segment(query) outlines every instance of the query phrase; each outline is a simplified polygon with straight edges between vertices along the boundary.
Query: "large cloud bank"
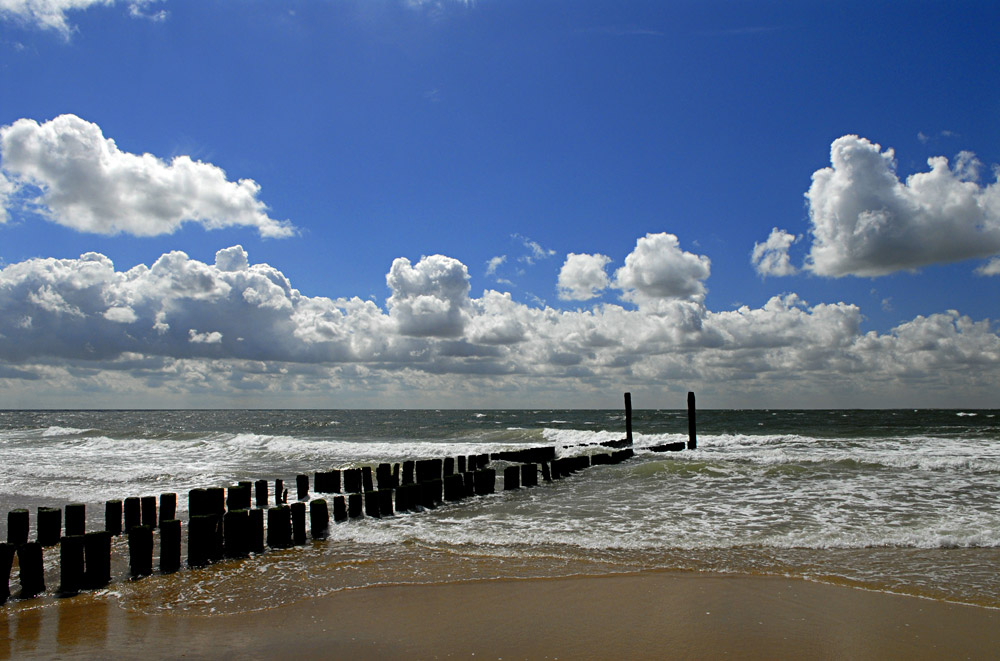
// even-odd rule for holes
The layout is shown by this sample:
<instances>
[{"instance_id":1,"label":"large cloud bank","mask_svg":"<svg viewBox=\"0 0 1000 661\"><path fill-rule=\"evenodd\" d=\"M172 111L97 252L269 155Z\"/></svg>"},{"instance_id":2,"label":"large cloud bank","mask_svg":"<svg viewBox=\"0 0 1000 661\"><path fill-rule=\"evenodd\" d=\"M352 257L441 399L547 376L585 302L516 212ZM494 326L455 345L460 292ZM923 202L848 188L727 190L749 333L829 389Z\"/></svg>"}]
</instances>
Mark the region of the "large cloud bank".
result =
<instances>
[{"instance_id":1,"label":"large cloud bank","mask_svg":"<svg viewBox=\"0 0 1000 661\"><path fill-rule=\"evenodd\" d=\"M183 156L176 157L168 163L148 153L140 155L121 151L112 139L105 137L99 126L68 113L41 124L31 119L21 119L0 129L0 203L9 208L18 197L17 190L36 189L41 193L27 204L52 221L79 231L110 235L124 233L139 236L171 234L187 221L197 223L209 229L237 226L253 227L264 237L287 237L295 231L288 222L271 219L264 204L258 199L259 185L249 178L230 182L221 168Z\"/></svg>"},{"instance_id":2,"label":"large cloud bank","mask_svg":"<svg viewBox=\"0 0 1000 661\"><path fill-rule=\"evenodd\" d=\"M997 385L1000 362L1000 339L990 321L977 322L951 311L906 322L887 334L861 333L859 308L843 303L809 305L793 294L774 297L763 308L716 312L708 311L695 290L653 284L632 289L647 299L659 294L658 304L648 309L603 305L584 311L564 311L516 303L509 294L489 290L472 298L465 265L437 254L415 262L398 258L389 269L387 311L371 301L304 296L273 266L252 263L240 245L218 251L214 264L203 263L177 251L165 254L152 264L118 271L108 258L91 252L76 259L34 259L6 266L0 273L0 388L14 393L36 379L50 384L63 380L78 389L225 394L249 390L325 392L337 387L441 393L461 374L463 387L477 388L483 400L499 404L501 393L562 390L577 393L618 387L708 384L740 393L745 402L767 391L862 392L911 385ZM702 272L699 263L690 263L695 276ZM633 268L643 261L633 253Z\"/></svg>"},{"instance_id":3,"label":"large cloud bank","mask_svg":"<svg viewBox=\"0 0 1000 661\"><path fill-rule=\"evenodd\" d=\"M987 257L1000 253L1000 182L985 185L979 184L981 165L972 153L962 151L952 164L943 156L928 159L929 171L912 174L902 182L897 175L894 151L854 135L845 135L831 144L831 166L815 171L807 195L812 243L803 268L822 276L880 276L902 270L911 270L933 264ZM758 272L764 275L787 275L793 273L787 253L792 235L776 229L765 243L755 245L753 260Z\"/></svg>"}]
</instances>

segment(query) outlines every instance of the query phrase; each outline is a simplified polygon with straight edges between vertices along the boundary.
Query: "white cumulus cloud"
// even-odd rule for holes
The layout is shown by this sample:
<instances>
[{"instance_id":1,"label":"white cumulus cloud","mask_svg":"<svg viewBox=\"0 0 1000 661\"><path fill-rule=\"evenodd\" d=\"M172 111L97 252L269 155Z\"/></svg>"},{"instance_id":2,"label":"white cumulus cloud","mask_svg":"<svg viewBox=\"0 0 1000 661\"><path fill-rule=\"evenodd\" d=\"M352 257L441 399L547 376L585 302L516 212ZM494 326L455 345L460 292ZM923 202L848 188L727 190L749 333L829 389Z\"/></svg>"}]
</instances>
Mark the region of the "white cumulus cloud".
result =
<instances>
[{"instance_id":1,"label":"white cumulus cloud","mask_svg":"<svg viewBox=\"0 0 1000 661\"><path fill-rule=\"evenodd\" d=\"M440 255L424 256L415 266L407 258L396 258L385 281L393 293L387 301L391 317L397 322L401 334L422 337L454 337L462 334L467 319L466 310L469 304L469 276L465 265L454 259Z\"/></svg>"},{"instance_id":2,"label":"white cumulus cloud","mask_svg":"<svg viewBox=\"0 0 1000 661\"><path fill-rule=\"evenodd\" d=\"M559 298L563 300L589 300L598 296L600 292L609 286L610 281L605 269L611 258L600 254L583 254L569 253L559 273L557 285Z\"/></svg>"},{"instance_id":3,"label":"white cumulus cloud","mask_svg":"<svg viewBox=\"0 0 1000 661\"><path fill-rule=\"evenodd\" d=\"M1000 257L992 259L988 262L978 267L975 272L977 275L986 276L995 276L1000 275Z\"/></svg>"},{"instance_id":4,"label":"white cumulus cloud","mask_svg":"<svg viewBox=\"0 0 1000 661\"><path fill-rule=\"evenodd\" d=\"M112 139L106 138L99 126L67 113L42 124L30 119L21 119L0 129L0 166L9 180L19 187L37 187L41 193L34 202L35 208L49 220L79 231L110 235L124 233L140 236L171 234L187 221L197 223L208 229L236 226L252 227L264 237L287 237L295 232L289 222L272 219L265 204L257 198L261 187L250 178L231 182L220 167L183 156L176 157L168 163L148 153L139 155L121 151Z\"/></svg>"},{"instance_id":5,"label":"white cumulus cloud","mask_svg":"<svg viewBox=\"0 0 1000 661\"><path fill-rule=\"evenodd\" d=\"M980 163L968 152L960 153L952 166L944 156L928 158L929 171L912 174L902 182L897 175L894 151L854 135L846 135L834 141L831 147L831 166L815 172L807 194L813 242L805 268L824 276L879 276L902 270L910 270L931 264L986 257L1000 253L1000 184L979 185L978 178Z\"/></svg>"},{"instance_id":6,"label":"white cumulus cloud","mask_svg":"<svg viewBox=\"0 0 1000 661\"><path fill-rule=\"evenodd\" d=\"M676 236L668 233L650 233L637 241L635 249L626 257L624 266L616 271L614 285L623 291L622 298L640 306L670 299L702 299L706 292L703 282L710 274L710 261L708 257L681 250Z\"/></svg>"},{"instance_id":7,"label":"white cumulus cloud","mask_svg":"<svg viewBox=\"0 0 1000 661\"><path fill-rule=\"evenodd\" d=\"M701 384L732 405L922 405L983 402L1000 386L1000 336L994 322L973 320L954 311L918 317L883 333L861 331L861 309L845 302L809 304L793 293L774 297L761 307L712 313L698 296L658 298L633 310L609 303L574 312L514 302L510 294L490 290L471 298L467 270L460 261L440 255L394 261L386 279L391 294L385 310L369 300L303 296L274 266L252 262L239 245L219 250L211 264L177 251L164 254L152 264L119 269L105 256L89 252L76 259L32 259L0 268L0 398L27 396L50 402L61 388L72 398L83 392L106 397L99 402L145 405L226 403L236 405L247 391L271 393L261 404L329 405L331 392L354 397L353 406L380 404L442 406L442 393L466 393L470 399L447 399L450 404L538 405L539 399L575 405L601 400L625 383L649 392ZM684 258L674 239L645 238L638 245L657 247L681 264L700 265L698 257ZM689 287L648 287L645 294L693 290Z\"/></svg>"},{"instance_id":8,"label":"white cumulus cloud","mask_svg":"<svg viewBox=\"0 0 1000 661\"><path fill-rule=\"evenodd\" d=\"M761 276L782 276L793 275L799 271L791 262L788 250L798 240L794 235L778 228L774 228L766 241L762 243L755 243L751 257L755 269Z\"/></svg>"}]
</instances>

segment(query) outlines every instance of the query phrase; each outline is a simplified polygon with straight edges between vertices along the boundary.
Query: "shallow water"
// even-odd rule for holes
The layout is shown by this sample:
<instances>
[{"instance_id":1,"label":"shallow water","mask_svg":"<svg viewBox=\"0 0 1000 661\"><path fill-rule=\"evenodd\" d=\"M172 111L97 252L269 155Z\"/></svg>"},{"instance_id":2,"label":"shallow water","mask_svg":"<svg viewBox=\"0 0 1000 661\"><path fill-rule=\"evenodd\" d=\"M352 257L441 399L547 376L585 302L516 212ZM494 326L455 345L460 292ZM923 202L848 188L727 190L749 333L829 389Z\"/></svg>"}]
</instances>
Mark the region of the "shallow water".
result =
<instances>
[{"instance_id":1,"label":"shallow water","mask_svg":"<svg viewBox=\"0 0 1000 661\"><path fill-rule=\"evenodd\" d=\"M699 449L663 455L646 450L655 444L686 439L686 416L682 411L635 411L635 458L617 466L597 466L555 483L469 500L418 514L359 520L333 526L328 539L250 559L128 583L124 543L119 539L113 591L135 609L181 608L212 612L254 609L342 589L376 584L450 581L478 578L588 574L658 568L789 575L1000 608L1000 510L1000 426L995 411L699 411ZM592 444L624 436L622 411L279 411L0 412L1 509L87 502L91 529L100 529L105 499L178 492L178 518L186 518L186 493L190 488L229 485L237 481L280 478L294 485L294 475L345 466L490 452L527 445L553 445L561 456L604 451ZM52 586L58 584L57 550L47 551Z\"/></svg>"}]
</instances>

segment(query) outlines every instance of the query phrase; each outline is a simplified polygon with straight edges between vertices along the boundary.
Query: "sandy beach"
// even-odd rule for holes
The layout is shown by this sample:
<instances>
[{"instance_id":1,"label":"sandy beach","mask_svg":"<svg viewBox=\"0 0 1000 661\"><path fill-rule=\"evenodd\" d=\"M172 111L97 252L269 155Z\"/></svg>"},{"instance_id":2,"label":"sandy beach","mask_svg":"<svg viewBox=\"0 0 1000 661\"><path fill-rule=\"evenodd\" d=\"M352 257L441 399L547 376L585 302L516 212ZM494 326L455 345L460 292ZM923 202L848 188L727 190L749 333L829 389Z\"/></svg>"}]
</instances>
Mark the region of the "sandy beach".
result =
<instances>
[{"instance_id":1,"label":"sandy beach","mask_svg":"<svg viewBox=\"0 0 1000 661\"><path fill-rule=\"evenodd\" d=\"M271 609L233 615L139 614L119 605L113 596L82 595L45 608L5 607L0 616L0 658L196 658L321 658L400 659L460 658L523 659L801 658L836 659L994 658L1000 647L1000 611L784 578L655 571L622 575L378 587L348 590Z\"/></svg>"}]
</instances>

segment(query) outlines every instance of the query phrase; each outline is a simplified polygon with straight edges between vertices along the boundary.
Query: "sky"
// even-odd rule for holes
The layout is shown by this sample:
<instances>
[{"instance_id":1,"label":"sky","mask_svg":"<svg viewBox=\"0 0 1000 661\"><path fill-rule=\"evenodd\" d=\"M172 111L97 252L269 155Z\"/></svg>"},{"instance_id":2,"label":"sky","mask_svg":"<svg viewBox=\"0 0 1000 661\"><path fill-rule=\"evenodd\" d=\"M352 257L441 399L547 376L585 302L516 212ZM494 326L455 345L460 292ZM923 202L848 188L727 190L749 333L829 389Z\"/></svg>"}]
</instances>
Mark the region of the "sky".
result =
<instances>
[{"instance_id":1,"label":"sky","mask_svg":"<svg viewBox=\"0 0 1000 661\"><path fill-rule=\"evenodd\" d=\"M666 0L0 0L0 408L617 408L627 390L637 408L683 408L690 390L703 408L997 407L1000 382L1000 40L997 2Z\"/></svg>"}]
</instances>

